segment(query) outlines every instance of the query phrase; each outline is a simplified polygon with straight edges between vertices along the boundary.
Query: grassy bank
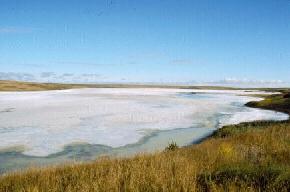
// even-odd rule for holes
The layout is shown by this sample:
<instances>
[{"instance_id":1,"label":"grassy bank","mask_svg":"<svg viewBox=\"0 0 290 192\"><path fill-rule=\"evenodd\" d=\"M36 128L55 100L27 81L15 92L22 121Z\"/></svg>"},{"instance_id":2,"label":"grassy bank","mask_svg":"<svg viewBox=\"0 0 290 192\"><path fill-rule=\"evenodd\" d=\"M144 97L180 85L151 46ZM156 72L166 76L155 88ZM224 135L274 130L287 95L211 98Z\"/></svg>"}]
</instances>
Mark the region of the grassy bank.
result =
<instances>
[{"instance_id":1,"label":"grassy bank","mask_svg":"<svg viewBox=\"0 0 290 192\"><path fill-rule=\"evenodd\" d=\"M119 191L226 191L277 191L281 192L290 190L290 124L288 120L281 122L265 122L243 123L239 125L227 126L215 132L213 136L199 144L182 148L170 147L163 152L152 154L138 155L132 158L111 159L107 157L101 158L91 163L67 165L42 169L33 169L19 173L13 173L0 177L0 191ZM284 91L283 95L267 96L264 101L248 103L250 106L287 112L289 113L289 92Z\"/></svg>"},{"instance_id":2,"label":"grassy bank","mask_svg":"<svg viewBox=\"0 0 290 192\"><path fill-rule=\"evenodd\" d=\"M281 90L282 94L271 95L264 98L264 100L259 102L250 102L246 104L247 106L252 107L267 109L274 110L287 113L290 114L290 92L286 90Z\"/></svg>"}]
</instances>

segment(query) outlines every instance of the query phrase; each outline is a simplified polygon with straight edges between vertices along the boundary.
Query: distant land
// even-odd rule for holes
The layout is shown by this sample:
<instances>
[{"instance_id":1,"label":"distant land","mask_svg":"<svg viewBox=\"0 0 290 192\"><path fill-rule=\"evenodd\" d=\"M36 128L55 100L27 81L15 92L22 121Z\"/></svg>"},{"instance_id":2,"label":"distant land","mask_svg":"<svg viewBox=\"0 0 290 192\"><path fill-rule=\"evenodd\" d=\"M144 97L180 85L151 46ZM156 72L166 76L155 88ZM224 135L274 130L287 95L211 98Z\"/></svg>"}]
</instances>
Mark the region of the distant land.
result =
<instances>
[{"instance_id":1,"label":"distant land","mask_svg":"<svg viewBox=\"0 0 290 192\"><path fill-rule=\"evenodd\" d=\"M77 84L55 83L46 83L30 82L26 82L6 80L0 80L0 91L34 91L57 90L71 89L86 88L169 88L192 89L196 89L219 90L239 90L246 89L250 90L257 89L267 91L276 91L287 90L287 88L239 88L235 87L217 86L203 86L185 85L179 84L181 85L163 84L157 84L135 83L126 84L118 83L110 83L82 84Z\"/></svg>"}]
</instances>

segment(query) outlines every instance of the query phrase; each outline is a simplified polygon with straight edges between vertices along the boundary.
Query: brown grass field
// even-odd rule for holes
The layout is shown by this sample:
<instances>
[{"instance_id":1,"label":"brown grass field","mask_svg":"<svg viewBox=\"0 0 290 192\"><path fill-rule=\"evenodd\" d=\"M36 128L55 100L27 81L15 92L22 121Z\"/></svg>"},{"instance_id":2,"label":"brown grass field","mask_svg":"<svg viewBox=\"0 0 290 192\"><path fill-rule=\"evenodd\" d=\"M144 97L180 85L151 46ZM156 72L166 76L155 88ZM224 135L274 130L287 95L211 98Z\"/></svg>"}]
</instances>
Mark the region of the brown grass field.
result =
<instances>
[{"instance_id":1,"label":"brown grass field","mask_svg":"<svg viewBox=\"0 0 290 192\"><path fill-rule=\"evenodd\" d=\"M43 83L22 82L14 81L8 81L0 80L0 91L36 91L53 90L57 90L75 88L82 88L82 86L80 85L61 84Z\"/></svg>"},{"instance_id":2,"label":"brown grass field","mask_svg":"<svg viewBox=\"0 0 290 192\"><path fill-rule=\"evenodd\" d=\"M66 191L78 192L101 191L128 191L132 192L161 191L189 192L192 191L276 191L283 192L290 191L290 121L276 122L267 122L263 122L243 123L238 125L228 126L222 128L218 130L209 138L198 144L192 145L187 147L179 148L172 144L172 145L162 152L151 154L140 154L130 158L114 158L106 157L100 158L93 162L87 163L80 163L51 167L30 169L26 171L20 172L9 173L0 177L0 191L11 192L16 191L43 192ZM289 92L284 90L283 95L275 95L266 97L264 101L258 102L251 102L249 106L277 110L289 113Z\"/></svg>"},{"instance_id":3,"label":"brown grass field","mask_svg":"<svg viewBox=\"0 0 290 192\"><path fill-rule=\"evenodd\" d=\"M175 88L180 89L178 88L189 89L204 89L225 90L236 90L237 88L226 87L212 86L198 86L176 85L168 85L162 84L158 85L158 84L154 85L150 84L113 84L109 83L101 84L71 84L49 83L45 83L25 82L1 80L0 81L0 91L35 91L56 90L70 89L77 88Z\"/></svg>"}]
</instances>

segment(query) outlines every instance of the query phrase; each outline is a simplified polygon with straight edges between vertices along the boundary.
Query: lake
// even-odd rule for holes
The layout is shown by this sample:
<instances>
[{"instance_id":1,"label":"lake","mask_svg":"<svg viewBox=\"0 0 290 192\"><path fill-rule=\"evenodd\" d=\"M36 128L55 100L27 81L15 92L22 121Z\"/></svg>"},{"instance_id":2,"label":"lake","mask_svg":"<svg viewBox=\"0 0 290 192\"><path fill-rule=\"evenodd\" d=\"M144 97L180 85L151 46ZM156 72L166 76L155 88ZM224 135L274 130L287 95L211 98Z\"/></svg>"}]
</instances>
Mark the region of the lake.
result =
<instances>
[{"instance_id":1,"label":"lake","mask_svg":"<svg viewBox=\"0 0 290 192\"><path fill-rule=\"evenodd\" d=\"M0 92L0 172L24 168L36 165L43 165L73 161L81 161L92 160L102 155L119 156L127 156L142 152L151 152L163 150L170 142L174 141L180 146L190 145L209 135L215 130L225 125L258 120L287 120L288 115L272 111L250 108L243 105L248 102L261 99L249 95L262 94L270 94L265 92L240 90L234 91L181 89L151 88L104 88L92 89L79 89L33 92Z\"/></svg>"}]
</instances>

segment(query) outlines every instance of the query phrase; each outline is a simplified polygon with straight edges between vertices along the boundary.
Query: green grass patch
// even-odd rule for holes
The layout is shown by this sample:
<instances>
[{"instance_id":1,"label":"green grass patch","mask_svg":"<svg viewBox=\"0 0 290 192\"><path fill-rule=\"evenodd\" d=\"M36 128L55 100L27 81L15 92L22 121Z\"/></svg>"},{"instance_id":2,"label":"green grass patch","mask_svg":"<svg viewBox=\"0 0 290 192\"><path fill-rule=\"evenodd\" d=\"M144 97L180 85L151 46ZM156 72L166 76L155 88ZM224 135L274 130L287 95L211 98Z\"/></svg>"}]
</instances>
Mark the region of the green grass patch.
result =
<instances>
[{"instance_id":1,"label":"green grass patch","mask_svg":"<svg viewBox=\"0 0 290 192\"><path fill-rule=\"evenodd\" d=\"M290 91L285 91L285 90L281 93L283 94L272 95L265 97L265 99L261 101L255 101L247 103L246 105L250 107L260 108L274 110L287 113L290 114Z\"/></svg>"},{"instance_id":2,"label":"green grass patch","mask_svg":"<svg viewBox=\"0 0 290 192\"><path fill-rule=\"evenodd\" d=\"M198 184L201 191L211 191L217 186L218 186L225 191L230 191L230 188L234 186L236 189L240 190L244 188L252 188L258 191L290 191L290 168L288 167L266 166L262 167L256 166L233 165L229 166L221 167L211 172L198 175Z\"/></svg>"},{"instance_id":3,"label":"green grass patch","mask_svg":"<svg viewBox=\"0 0 290 192\"><path fill-rule=\"evenodd\" d=\"M276 125L277 125L277 122L273 121L254 121L256 122L251 122L241 123L237 125L233 125L225 126L215 131L211 137L216 138L223 138L232 136L237 135L242 133L251 132L264 131L262 130ZM281 120L280 125L288 125L289 123L289 121L287 120L286 121L282 121Z\"/></svg>"}]
</instances>

